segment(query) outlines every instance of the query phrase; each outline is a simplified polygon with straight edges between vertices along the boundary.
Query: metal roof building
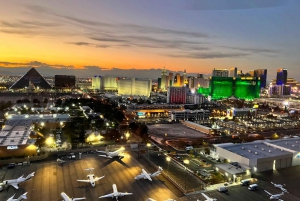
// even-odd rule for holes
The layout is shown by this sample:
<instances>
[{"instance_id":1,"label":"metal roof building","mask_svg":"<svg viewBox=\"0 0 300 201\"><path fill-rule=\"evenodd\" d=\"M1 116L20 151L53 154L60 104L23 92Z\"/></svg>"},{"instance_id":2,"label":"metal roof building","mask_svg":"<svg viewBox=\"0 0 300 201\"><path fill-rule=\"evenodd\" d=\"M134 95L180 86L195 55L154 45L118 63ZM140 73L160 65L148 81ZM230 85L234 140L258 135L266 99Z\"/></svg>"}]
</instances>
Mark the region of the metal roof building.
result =
<instances>
[{"instance_id":1,"label":"metal roof building","mask_svg":"<svg viewBox=\"0 0 300 201\"><path fill-rule=\"evenodd\" d=\"M230 162L237 162L243 165L249 166L253 172L259 172L278 169L298 165L300 165L300 138L289 138L291 139L272 140L256 141L249 143L235 144L231 143L221 144L215 144L216 152L219 157L223 159L226 159Z\"/></svg>"}]
</instances>

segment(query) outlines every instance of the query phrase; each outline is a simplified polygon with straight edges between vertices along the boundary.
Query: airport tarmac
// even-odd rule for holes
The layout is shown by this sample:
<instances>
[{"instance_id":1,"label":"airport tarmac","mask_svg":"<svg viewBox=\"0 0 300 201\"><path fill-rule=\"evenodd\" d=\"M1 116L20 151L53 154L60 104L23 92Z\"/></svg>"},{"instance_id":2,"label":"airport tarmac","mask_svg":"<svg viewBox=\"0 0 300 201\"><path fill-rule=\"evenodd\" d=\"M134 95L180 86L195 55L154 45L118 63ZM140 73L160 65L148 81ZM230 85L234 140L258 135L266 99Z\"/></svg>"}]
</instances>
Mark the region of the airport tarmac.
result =
<instances>
[{"instance_id":1,"label":"airport tarmac","mask_svg":"<svg viewBox=\"0 0 300 201\"><path fill-rule=\"evenodd\" d=\"M141 169L143 166L133 157L132 157L127 153L120 163L112 159L101 158L96 155L84 155L81 160L69 160L61 166L55 161L49 162L32 163L30 166L22 166L7 170L0 170L0 181L17 178L24 174L26 176L32 172L36 172L35 177L31 180L21 184L19 190L15 190L12 186L0 193L0 200L6 200L14 194L16 193L16 198L27 191L27 201L39 201L43 200L48 201L53 201L62 200L59 193L64 192L70 197L86 197L86 200L99 200L99 197L106 194L112 193L112 184L116 184L119 192L131 192L134 195L125 196L120 199L124 201L128 200L140 201L144 201L151 197L152 198L159 201L162 200L171 199L180 200L165 186L163 182L155 178L151 182L147 180L141 180L135 181L134 177L141 173ZM93 172L96 176L104 176L106 177L96 182L96 186L93 188L90 183L77 182L77 179L87 179L88 171L85 171L86 168L96 168ZM101 200L111 200L111 198L104 198Z\"/></svg>"}]
</instances>

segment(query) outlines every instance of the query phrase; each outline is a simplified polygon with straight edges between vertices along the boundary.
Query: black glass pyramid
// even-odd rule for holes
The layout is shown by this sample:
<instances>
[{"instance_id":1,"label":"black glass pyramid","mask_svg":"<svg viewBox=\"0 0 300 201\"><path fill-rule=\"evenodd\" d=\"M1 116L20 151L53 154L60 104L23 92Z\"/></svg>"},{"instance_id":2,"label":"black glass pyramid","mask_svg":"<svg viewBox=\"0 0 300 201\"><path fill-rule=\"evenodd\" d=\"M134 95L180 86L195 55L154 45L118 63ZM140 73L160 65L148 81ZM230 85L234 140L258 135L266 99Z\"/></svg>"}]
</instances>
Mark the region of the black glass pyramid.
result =
<instances>
[{"instance_id":1,"label":"black glass pyramid","mask_svg":"<svg viewBox=\"0 0 300 201\"><path fill-rule=\"evenodd\" d=\"M29 85L33 85L36 89L38 87L41 89L51 89L51 87L47 81L39 74L35 68L32 68L24 75L9 88L12 89L21 89L27 87L32 87Z\"/></svg>"}]
</instances>

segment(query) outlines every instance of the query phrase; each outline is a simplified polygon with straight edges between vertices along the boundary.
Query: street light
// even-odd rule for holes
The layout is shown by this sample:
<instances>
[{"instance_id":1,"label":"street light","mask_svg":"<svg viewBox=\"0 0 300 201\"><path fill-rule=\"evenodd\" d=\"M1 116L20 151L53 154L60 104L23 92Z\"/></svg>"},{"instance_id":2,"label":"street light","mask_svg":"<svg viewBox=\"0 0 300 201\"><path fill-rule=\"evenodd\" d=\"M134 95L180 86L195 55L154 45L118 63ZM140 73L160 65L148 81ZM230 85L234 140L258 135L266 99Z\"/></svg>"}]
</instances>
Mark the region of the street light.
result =
<instances>
[{"instance_id":1,"label":"street light","mask_svg":"<svg viewBox=\"0 0 300 201\"><path fill-rule=\"evenodd\" d=\"M187 188L186 187L187 171L187 167L185 165L185 171L186 169L185 174L185 192ZM189 160L186 159L182 162L186 165L190 164L189 163Z\"/></svg>"},{"instance_id":2,"label":"street light","mask_svg":"<svg viewBox=\"0 0 300 201\"><path fill-rule=\"evenodd\" d=\"M151 143L148 143L146 144L148 148L148 160L149 158L149 148L151 147Z\"/></svg>"},{"instance_id":3,"label":"street light","mask_svg":"<svg viewBox=\"0 0 300 201\"><path fill-rule=\"evenodd\" d=\"M169 176L169 163L171 160L172 159L168 156L166 159L168 163L167 173Z\"/></svg>"},{"instance_id":4,"label":"street light","mask_svg":"<svg viewBox=\"0 0 300 201\"><path fill-rule=\"evenodd\" d=\"M52 137L48 137L45 142L46 142L47 145L50 146L54 143L54 139Z\"/></svg>"}]
</instances>

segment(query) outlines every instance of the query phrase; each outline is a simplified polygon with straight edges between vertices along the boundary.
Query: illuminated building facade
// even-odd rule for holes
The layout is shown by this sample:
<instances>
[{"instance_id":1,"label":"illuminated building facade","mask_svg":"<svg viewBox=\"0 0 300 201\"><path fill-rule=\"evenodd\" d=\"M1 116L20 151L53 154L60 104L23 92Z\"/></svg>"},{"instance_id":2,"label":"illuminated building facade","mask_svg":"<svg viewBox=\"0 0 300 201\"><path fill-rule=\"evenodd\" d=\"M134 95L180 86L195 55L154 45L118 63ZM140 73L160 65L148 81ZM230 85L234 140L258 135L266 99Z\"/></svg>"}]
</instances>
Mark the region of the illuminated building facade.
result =
<instances>
[{"instance_id":1,"label":"illuminated building facade","mask_svg":"<svg viewBox=\"0 0 300 201\"><path fill-rule=\"evenodd\" d=\"M291 95L291 91L292 89L290 85L270 85L269 90L269 96L280 96Z\"/></svg>"},{"instance_id":2,"label":"illuminated building facade","mask_svg":"<svg viewBox=\"0 0 300 201\"><path fill-rule=\"evenodd\" d=\"M211 99L216 99L229 98L233 96L240 99L251 99L258 98L260 94L260 78L246 77L210 77L210 87L208 88L200 87L198 91L200 93L204 95L209 96L209 95L213 98Z\"/></svg>"},{"instance_id":3,"label":"illuminated building facade","mask_svg":"<svg viewBox=\"0 0 300 201\"><path fill-rule=\"evenodd\" d=\"M120 95L131 95L144 96L149 97L150 95L152 84L152 80L141 80L134 78L130 79L122 79L118 80L117 87L119 96Z\"/></svg>"},{"instance_id":4,"label":"illuminated building facade","mask_svg":"<svg viewBox=\"0 0 300 201\"><path fill-rule=\"evenodd\" d=\"M261 83L260 87L263 88L267 87L266 86L267 78L267 69L256 69L255 71L254 69L253 77L259 77L260 79L260 83Z\"/></svg>"},{"instance_id":5,"label":"illuminated building facade","mask_svg":"<svg viewBox=\"0 0 300 201\"><path fill-rule=\"evenodd\" d=\"M92 78L92 88L95 90L113 90L113 91L117 90L117 82L115 77L105 77L99 76L95 76L93 77Z\"/></svg>"},{"instance_id":6,"label":"illuminated building facade","mask_svg":"<svg viewBox=\"0 0 300 201\"><path fill-rule=\"evenodd\" d=\"M213 69L212 74L213 77L228 77L229 73L230 72L226 69Z\"/></svg>"},{"instance_id":7,"label":"illuminated building facade","mask_svg":"<svg viewBox=\"0 0 300 201\"><path fill-rule=\"evenodd\" d=\"M169 87L167 93L167 103L185 104L187 100L188 87Z\"/></svg>"},{"instance_id":8,"label":"illuminated building facade","mask_svg":"<svg viewBox=\"0 0 300 201\"><path fill-rule=\"evenodd\" d=\"M287 69L282 68L277 70L276 85L286 85L287 83Z\"/></svg>"},{"instance_id":9,"label":"illuminated building facade","mask_svg":"<svg viewBox=\"0 0 300 201\"><path fill-rule=\"evenodd\" d=\"M167 77L166 72L167 74L165 67L162 71L160 84L159 87L160 89L164 91L165 89L166 91L167 83Z\"/></svg>"},{"instance_id":10,"label":"illuminated building facade","mask_svg":"<svg viewBox=\"0 0 300 201\"><path fill-rule=\"evenodd\" d=\"M237 67L232 67L231 69L230 67L229 73L229 77L236 77L237 75Z\"/></svg>"}]
</instances>

